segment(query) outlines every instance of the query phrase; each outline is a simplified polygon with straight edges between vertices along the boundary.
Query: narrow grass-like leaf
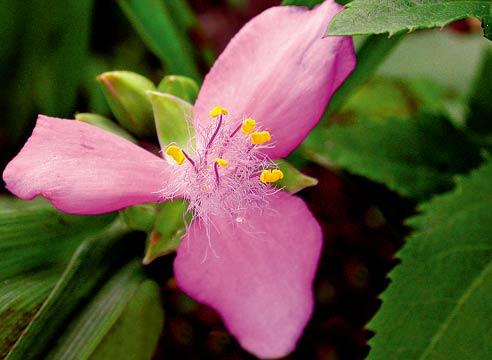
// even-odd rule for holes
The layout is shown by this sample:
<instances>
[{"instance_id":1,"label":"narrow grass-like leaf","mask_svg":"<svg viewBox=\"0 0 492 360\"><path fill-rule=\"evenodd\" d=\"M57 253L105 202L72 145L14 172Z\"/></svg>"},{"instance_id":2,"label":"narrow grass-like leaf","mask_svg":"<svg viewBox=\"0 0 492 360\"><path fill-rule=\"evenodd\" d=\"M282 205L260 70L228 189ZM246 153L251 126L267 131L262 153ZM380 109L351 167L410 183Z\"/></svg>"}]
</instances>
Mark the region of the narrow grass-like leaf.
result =
<instances>
[{"instance_id":1,"label":"narrow grass-like leaf","mask_svg":"<svg viewBox=\"0 0 492 360\"><path fill-rule=\"evenodd\" d=\"M24 330L33 319L35 314L54 287L62 272L79 243L101 231L115 218L114 214L96 217L73 216L60 213L44 200L40 199L28 202L8 197L0 197L0 342L0 358L5 356Z\"/></svg>"},{"instance_id":2,"label":"narrow grass-like leaf","mask_svg":"<svg viewBox=\"0 0 492 360\"><path fill-rule=\"evenodd\" d=\"M196 80L200 80L199 72L193 56L193 46L187 37L182 33L178 29L173 22L170 14L166 6L164 6L161 0L118 0L118 3L147 46L158 56L165 66L168 73L183 75L191 77Z\"/></svg>"},{"instance_id":3,"label":"narrow grass-like leaf","mask_svg":"<svg viewBox=\"0 0 492 360\"><path fill-rule=\"evenodd\" d=\"M146 279L140 286L131 301L126 308L110 331L106 336L92 355L90 360L105 360L112 358L123 360L144 360L151 359L163 328L164 312L161 303L159 286L154 282Z\"/></svg>"},{"instance_id":4,"label":"narrow grass-like leaf","mask_svg":"<svg viewBox=\"0 0 492 360\"><path fill-rule=\"evenodd\" d=\"M120 328L132 301L138 296L136 292L142 290L141 286L145 280L140 263L136 259L124 267L110 279L76 318L72 320L47 357L49 359L61 359L65 360L74 359L92 359L102 352L102 347L106 347L117 331L125 331L125 341L107 348L108 355L112 358L145 359L154 351L155 341L150 343L150 348L143 347L141 352L134 352L135 344L141 342L141 338L133 336L128 336L130 332L143 333L145 337L155 339L159 337L162 326L152 327L146 326L153 322L145 323L149 319L132 319L133 323L127 320L127 325L124 329ZM157 324L162 324L163 319L162 310L158 310L150 316L157 317ZM144 313L155 309L138 309ZM115 357L118 352L127 355Z\"/></svg>"},{"instance_id":5,"label":"narrow grass-like leaf","mask_svg":"<svg viewBox=\"0 0 492 360\"><path fill-rule=\"evenodd\" d=\"M492 304L490 297L492 290L492 165L490 161L468 176L458 178L456 190L437 197L421 206L422 213L409 221L415 231L398 255L402 262L390 274L391 282L388 288L382 295L383 306L367 327L377 332L370 342L372 348L368 359L435 360L488 359L492 358Z\"/></svg>"},{"instance_id":6,"label":"narrow grass-like leaf","mask_svg":"<svg viewBox=\"0 0 492 360\"><path fill-rule=\"evenodd\" d=\"M58 333L65 322L80 303L94 288L110 268L119 261L119 257L106 257L114 251L114 246L127 229L120 221L116 221L102 232L84 241L78 248L60 279L46 301L37 313L34 319L26 329L9 354L7 359L39 359L43 355L54 335Z\"/></svg>"},{"instance_id":7,"label":"narrow grass-like leaf","mask_svg":"<svg viewBox=\"0 0 492 360\"><path fill-rule=\"evenodd\" d=\"M101 231L115 218L114 214L95 217L74 216L61 213L52 207L47 201L40 199L29 202L1 197L0 202L0 281L37 269L53 265L67 263L72 253L82 240L93 236Z\"/></svg>"}]
</instances>

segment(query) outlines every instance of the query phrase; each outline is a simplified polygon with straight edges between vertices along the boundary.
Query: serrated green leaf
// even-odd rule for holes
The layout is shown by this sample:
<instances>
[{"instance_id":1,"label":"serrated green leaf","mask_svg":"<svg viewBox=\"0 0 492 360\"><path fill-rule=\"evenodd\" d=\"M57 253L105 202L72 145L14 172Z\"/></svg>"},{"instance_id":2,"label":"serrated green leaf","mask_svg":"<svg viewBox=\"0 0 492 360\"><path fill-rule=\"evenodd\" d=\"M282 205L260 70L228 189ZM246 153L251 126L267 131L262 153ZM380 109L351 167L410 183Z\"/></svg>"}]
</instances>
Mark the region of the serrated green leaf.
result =
<instances>
[{"instance_id":1,"label":"serrated green leaf","mask_svg":"<svg viewBox=\"0 0 492 360\"><path fill-rule=\"evenodd\" d=\"M436 192L444 191L452 187L454 174L465 172L480 162L479 149L461 132L455 128L444 118L426 114L411 119L389 118L384 120L360 119L358 123L350 126L336 125L315 133L318 139L312 138L304 148L311 159L325 166L331 167L335 164L353 173L384 184L401 195L417 199L424 199Z\"/></svg>"},{"instance_id":2,"label":"serrated green leaf","mask_svg":"<svg viewBox=\"0 0 492 360\"><path fill-rule=\"evenodd\" d=\"M130 134L127 131L120 127L114 122L110 119L98 114L90 113L78 113L74 116L76 120L81 121L93 125L109 132L111 132L128 140L134 143L137 143L137 140Z\"/></svg>"},{"instance_id":3,"label":"serrated green leaf","mask_svg":"<svg viewBox=\"0 0 492 360\"><path fill-rule=\"evenodd\" d=\"M492 288L492 165L490 161L468 176L459 177L455 191L437 197L421 206L422 213L408 221L416 230L398 255L402 263L389 274L392 282L382 296L383 306L367 327L377 333L370 341L371 349L368 359L436 360L487 359L492 358L492 329L490 321L492 317L492 304L490 300Z\"/></svg>"},{"instance_id":4,"label":"serrated green leaf","mask_svg":"<svg viewBox=\"0 0 492 360\"><path fill-rule=\"evenodd\" d=\"M150 50L154 52L164 64L168 73L184 75L191 77L196 80L200 80L200 75L193 56L193 46L189 39L183 34L173 22L171 15L167 8L161 0L118 0L119 5Z\"/></svg>"},{"instance_id":5,"label":"serrated green leaf","mask_svg":"<svg viewBox=\"0 0 492 360\"><path fill-rule=\"evenodd\" d=\"M158 338L162 329L163 317L163 312L160 305L158 288L155 283L145 278L141 266L136 260L128 264L112 277L75 319L71 321L46 359L85 359L104 358L133 359L149 359L153 352ZM147 316L140 318L132 316L131 312L137 312ZM150 304L139 301L140 297ZM152 286L145 285L148 281ZM135 301L140 302L135 305Z\"/></svg>"},{"instance_id":6,"label":"serrated green leaf","mask_svg":"<svg viewBox=\"0 0 492 360\"><path fill-rule=\"evenodd\" d=\"M186 230L186 223L190 221L189 214L186 214L187 204L184 200L174 200L165 202L160 204L153 229L148 236L146 244L145 256L143 260L143 264L149 264L157 258L171 253L175 251L179 245Z\"/></svg>"},{"instance_id":7,"label":"serrated green leaf","mask_svg":"<svg viewBox=\"0 0 492 360\"><path fill-rule=\"evenodd\" d=\"M169 94L156 92L147 92L154 111L155 125L161 149L165 149L168 145L172 143L176 144L183 149L189 151L192 144L191 140L194 136L194 130L191 124L192 116L192 105L185 101L175 96Z\"/></svg>"},{"instance_id":8,"label":"serrated green leaf","mask_svg":"<svg viewBox=\"0 0 492 360\"><path fill-rule=\"evenodd\" d=\"M418 0L355 0L347 5L347 9L336 15L329 25L328 35L386 34L393 35L402 31L412 31L425 28L442 27L453 21L469 17L483 18L492 14L492 3L488 0L428 0L424 1Z\"/></svg>"}]
</instances>

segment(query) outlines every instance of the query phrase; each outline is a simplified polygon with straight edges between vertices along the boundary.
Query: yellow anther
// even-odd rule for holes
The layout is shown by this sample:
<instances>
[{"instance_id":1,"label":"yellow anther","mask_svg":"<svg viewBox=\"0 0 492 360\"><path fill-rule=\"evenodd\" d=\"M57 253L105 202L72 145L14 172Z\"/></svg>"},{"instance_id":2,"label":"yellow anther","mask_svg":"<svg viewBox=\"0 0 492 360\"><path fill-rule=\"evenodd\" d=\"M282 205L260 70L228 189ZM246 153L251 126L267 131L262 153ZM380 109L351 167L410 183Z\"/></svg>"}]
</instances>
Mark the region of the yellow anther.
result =
<instances>
[{"instance_id":1,"label":"yellow anther","mask_svg":"<svg viewBox=\"0 0 492 360\"><path fill-rule=\"evenodd\" d=\"M272 183L276 182L282 179L284 176L283 172L279 169L275 169L271 170L270 169L266 170L263 170L261 173L259 178L261 182L265 184Z\"/></svg>"},{"instance_id":2,"label":"yellow anther","mask_svg":"<svg viewBox=\"0 0 492 360\"><path fill-rule=\"evenodd\" d=\"M215 161L218 165L219 166L224 168L228 166L228 161L224 159L220 158L216 158Z\"/></svg>"},{"instance_id":3,"label":"yellow anther","mask_svg":"<svg viewBox=\"0 0 492 360\"><path fill-rule=\"evenodd\" d=\"M209 116L212 118L215 118L221 115L228 115L228 111L227 108L217 105L209 112Z\"/></svg>"},{"instance_id":4,"label":"yellow anther","mask_svg":"<svg viewBox=\"0 0 492 360\"><path fill-rule=\"evenodd\" d=\"M185 158L185 156L183 152L178 146L174 145L169 145L171 146L168 146L165 152L168 155L172 158L173 158L175 162L179 165L180 165L184 162Z\"/></svg>"},{"instance_id":5,"label":"yellow anther","mask_svg":"<svg viewBox=\"0 0 492 360\"><path fill-rule=\"evenodd\" d=\"M256 131L251 134L251 142L256 145L259 144L259 145L267 142L271 141L271 136L269 132L267 131L259 131L261 132Z\"/></svg>"},{"instance_id":6,"label":"yellow anther","mask_svg":"<svg viewBox=\"0 0 492 360\"><path fill-rule=\"evenodd\" d=\"M273 169L272 171L272 175L278 179L275 181L280 180L284 178L284 176L283 172L279 169Z\"/></svg>"},{"instance_id":7,"label":"yellow anther","mask_svg":"<svg viewBox=\"0 0 492 360\"><path fill-rule=\"evenodd\" d=\"M256 126L256 121L252 118L248 118L244 120L241 127L241 131L246 135L250 134L255 128Z\"/></svg>"}]
</instances>

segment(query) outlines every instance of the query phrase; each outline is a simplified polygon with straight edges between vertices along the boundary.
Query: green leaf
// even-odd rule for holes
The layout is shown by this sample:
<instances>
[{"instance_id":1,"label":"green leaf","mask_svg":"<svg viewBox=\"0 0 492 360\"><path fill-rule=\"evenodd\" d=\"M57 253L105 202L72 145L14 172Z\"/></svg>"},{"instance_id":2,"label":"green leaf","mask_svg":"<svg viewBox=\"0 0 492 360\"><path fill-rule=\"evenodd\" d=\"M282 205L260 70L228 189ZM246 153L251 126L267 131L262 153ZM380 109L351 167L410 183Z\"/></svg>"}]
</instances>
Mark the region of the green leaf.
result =
<instances>
[{"instance_id":1,"label":"green leaf","mask_svg":"<svg viewBox=\"0 0 492 360\"><path fill-rule=\"evenodd\" d=\"M137 290L135 295L117 322L92 355L91 360L103 360L114 358L123 360L150 359L155 350L163 327L164 313L161 303L159 287L155 282L148 280L141 284Z\"/></svg>"},{"instance_id":2,"label":"green leaf","mask_svg":"<svg viewBox=\"0 0 492 360\"><path fill-rule=\"evenodd\" d=\"M171 143L174 143L185 150L190 150L193 144L192 140L194 137L194 130L191 124L192 118L192 105L185 101L175 96L168 94L156 92L147 92L154 111L155 125L160 145L163 150Z\"/></svg>"},{"instance_id":3,"label":"green leaf","mask_svg":"<svg viewBox=\"0 0 492 360\"><path fill-rule=\"evenodd\" d=\"M382 120L362 119L352 126L335 125L327 129L317 131L304 148L308 157L324 166L331 167L335 164L353 173L384 184L401 195L417 199L424 199L436 192L444 191L452 187L454 174L465 172L480 162L479 149L461 132L455 128L444 118L424 114L411 119L391 118Z\"/></svg>"},{"instance_id":4,"label":"green leaf","mask_svg":"<svg viewBox=\"0 0 492 360\"><path fill-rule=\"evenodd\" d=\"M155 86L150 80L143 76L129 71L112 71L103 73L97 77L106 98L114 115L123 127L133 133L142 137L147 137L155 134L155 129L152 108L145 91L155 90Z\"/></svg>"},{"instance_id":5,"label":"green leaf","mask_svg":"<svg viewBox=\"0 0 492 360\"><path fill-rule=\"evenodd\" d=\"M456 20L471 17L482 18L492 13L492 3L488 0L428 0L424 1L414 0L354 0L347 5L347 9L335 16L329 26L328 35L337 35L377 34L386 33L392 35L405 30L412 31L425 28L442 27Z\"/></svg>"},{"instance_id":6,"label":"green leaf","mask_svg":"<svg viewBox=\"0 0 492 360\"><path fill-rule=\"evenodd\" d=\"M372 349L368 359L400 359L405 360L444 359L492 359L492 328L489 323L492 318L492 304L490 297L492 290L492 165L490 161L469 175L458 178L456 190L437 197L421 206L422 213L408 221L416 230L398 255L402 263L389 274L392 282L382 296L382 307L368 326L377 333L370 341Z\"/></svg>"},{"instance_id":7,"label":"green leaf","mask_svg":"<svg viewBox=\"0 0 492 360\"><path fill-rule=\"evenodd\" d=\"M167 93L175 96L193 105L198 95L199 88L197 83L192 79L187 77L174 75L168 75L170 76L165 76L159 84L157 90L162 93Z\"/></svg>"},{"instance_id":8,"label":"green leaf","mask_svg":"<svg viewBox=\"0 0 492 360\"><path fill-rule=\"evenodd\" d=\"M24 330L33 319L36 313L57 282L64 267L69 261L71 255L83 240L100 232L115 218L114 214L95 217L73 216L60 213L44 200L38 199L28 202L6 197L0 197L0 284L0 319L0 357L4 358Z\"/></svg>"},{"instance_id":9,"label":"green leaf","mask_svg":"<svg viewBox=\"0 0 492 360\"><path fill-rule=\"evenodd\" d=\"M171 15L174 22L177 26L181 32L185 33L198 23L198 20L193 11L190 4L188 2L180 0L165 0L164 4L168 9Z\"/></svg>"},{"instance_id":10,"label":"green leaf","mask_svg":"<svg viewBox=\"0 0 492 360\"><path fill-rule=\"evenodd\" d=\"M116 273L95 296L90 302L67 327L47 357L49 359L93 359L97 358L140 359L149 359L153 353L162 329L164 315L160 303L158 286L154 282L146 280L139 262L135 261L128 264Z\"/></svg>"},{"instance_id":11,"label":"green leaf","mask_svg":"<svg viewBox=\"0 0 492 360\"><path fill-rule=\"evenodd\" d=\"M127 131L120 127L114 122L110 119L98 114L90 113L78 113L75 115L75 119L95 126L107 131L111 132L128 140L134 143L137 143L137 140L130 134Z\"/></svg>"},{"instance_id":12,"label":"green leaf","mask_svg":"<svg viewBox=\"0 0 492 360\"><path fill-rule=\"evenodd\" d=\"M187 207L187 203L182 200L166 201L160 204L154 226L147 239L145 254L143 261L144 264L149 264L157 258L174 252L179 245L186 230L186 223L189 223L191 217L186 213Z\"/></svg>"},{"instance_id":13,"label":"green leaf","mask_svg":"<svg viewBox=\"0 0 492 360\"><path fill-rule=\"evenodd\" d=\"M47 299L9 353L7 359L11 360L16 359L28 360L41 358L53 338L73 312L95 287L111 267L121 260L122 254L116 257L108 257L107 255L113 253L118 241L128 230L119 220L111 225L83 242L72 257L66 269Z\"/></svg>"},{"instance_id":14,"label":"green leaf","mask_svg":"<svg viewBox=\"0 0 492 360\"><path fill-rule=\"evenodd\" d=\"M281 188L291 193L296 193L307 187L314 186L318 184L318 180L312 177L305 175L301 172L295 167L285 160L276 160L275 162L280 169L284 173L284 178L280 180L274 184L276 187Z\"/></svg>"},{"instance_id":15,"label":"green leaf","mask_svg":"<svg viewBox=\"0 0 492 360\"><path fill-rule=\"evenodd\" d=\"M4 359L10 349L20 336L26 327L32 320L37 311L49 294L59 277L59 269L54 269L50 270L39 270L35 273L30 273L3 280L0 292L0 358Z\"/></svg>"},{"instance_id":16,"label":"green leaf","mask_svg":"<svg viewBox=\"0 0 492 360\"><path fill-rule=\"evenodd\" d=\"M28 272L32 270L59 264L66 264L77 246L85 239L99 233L115 219L115 214L95 217L77 216L64 214L56 210L46 201L42 199L38 199L28 202L0 196L0 281Z\"/></svg>"},{"instance_id":17,"label":"green leaf","mask_svg":"<svg viewBox=\"0 0 492 360\"><path fill-rule=\"evenodd\" d=\"M196 80L200 80L199 72L193 56L193 45L187 37L176 27L168 10L161 0L118 0L118 3L134 27L148 47L158 56L165 66L168 73L183 75L191 77Z\"/></svg>"}]
</instances>

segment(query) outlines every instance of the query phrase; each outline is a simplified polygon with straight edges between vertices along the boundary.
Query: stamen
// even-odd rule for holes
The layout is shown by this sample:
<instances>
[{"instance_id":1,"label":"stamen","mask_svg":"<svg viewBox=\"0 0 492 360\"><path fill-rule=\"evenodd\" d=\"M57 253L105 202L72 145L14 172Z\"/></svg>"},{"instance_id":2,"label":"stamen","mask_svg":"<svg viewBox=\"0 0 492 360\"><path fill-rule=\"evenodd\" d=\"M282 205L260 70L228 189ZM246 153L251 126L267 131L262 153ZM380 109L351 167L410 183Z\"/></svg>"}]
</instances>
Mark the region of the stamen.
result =
<instances>
[{"instance_id":1,"label":"stamen","mask_svg":"<svg viewBox=\"0 0 492 360\"><path fill-rule=\"evenodd\" d=\"M260 145L267 142L271 141L271 134L267 131L259 131L261 132L256 131L251 134L251 140L252 144L256 145Z\"/></svg>"},{"instance_id":2,"label":"stamen","mask_svg":"<svg viewBox=\"0 0 492 360\"><path fill-rule=\"evenodd\" d=\"M246 135L248 135L255 129L256 125L256 121L252 118L249 117L243 121L241 128L241 131Z\"/></svg>"},{"instance_id":3,"label":"stamen","mask_svg":"<svg viewBox=\"0 0 492 360\"><path fill-rule=\"evenodd\" d=\"M263 184L267 184L274 183L282 179L283 179L284 175L282 171L280 169L276 169L270 170L272 169L266 169L268 170L263 170L260 175L259 179Z\"/></svg>"},{"instance_id":4,"label":"stamen","mask_svg":"<svg viewBox=\"0 0 492 360\"><path fill-rule=\"evenodd\" d=\"M228 111L227 108L217 105L209 112L209 116L212 118L215 118L222 115L228 115Z\"/></svg>"},{"instance_id":5,"label":"stamen","mask_svg":"<svg viewBox=\"0 0 492 360\"><path fill-rule=\"evenodd\" d=\"M206 149L206 153L207 153L211 146L219 131L222 124L223 116L221 115L220 114L219 121L216 128L207 145Z\"/></svg>"},{"instance_id":6,"label":"stamen","mask_svg":"<svg viewBox=\"0 0 492 360\"><path fill-rule=\"evenodd\" d=\"M187 153L183 150L182 151L182 152L185 157L191 164L194 168L197 173L198 171L198 170L195 163Z\"/></svg>"},{"instance_id":7,"label":"stamen","mask_svg":"<svg viewBox=\"0 0 492 360\"><path fill-rule=\"evenodd\" d=\"M183 152L178 146L174 145L169 145L171 146L168 146L165 152L165 153L173 159L178 165L182 165L185 159L185 156Z\"/></svg>"},{"instance_id":8,"label":"stamen","mask_svg":"<svg viewBox=\"0 0 492 360\"><path fill-rule=\"evenodd\" d=\"M216 163L218 162L214 163L214 168L215 178L217 186L221 185L220 184L218 169L218 164Z\"/></svg>"},{"instance_id":9,"label":"stamen","mask_svg":"<svg viewBox=\"0 0 492 360\"><path fill-rule=\"evenodd\" d=\"M216 164L221 167L224 168L228 166L228 161L224 159L220 158L216 158L215 161Z\"/></svg>"}]
</instances>

